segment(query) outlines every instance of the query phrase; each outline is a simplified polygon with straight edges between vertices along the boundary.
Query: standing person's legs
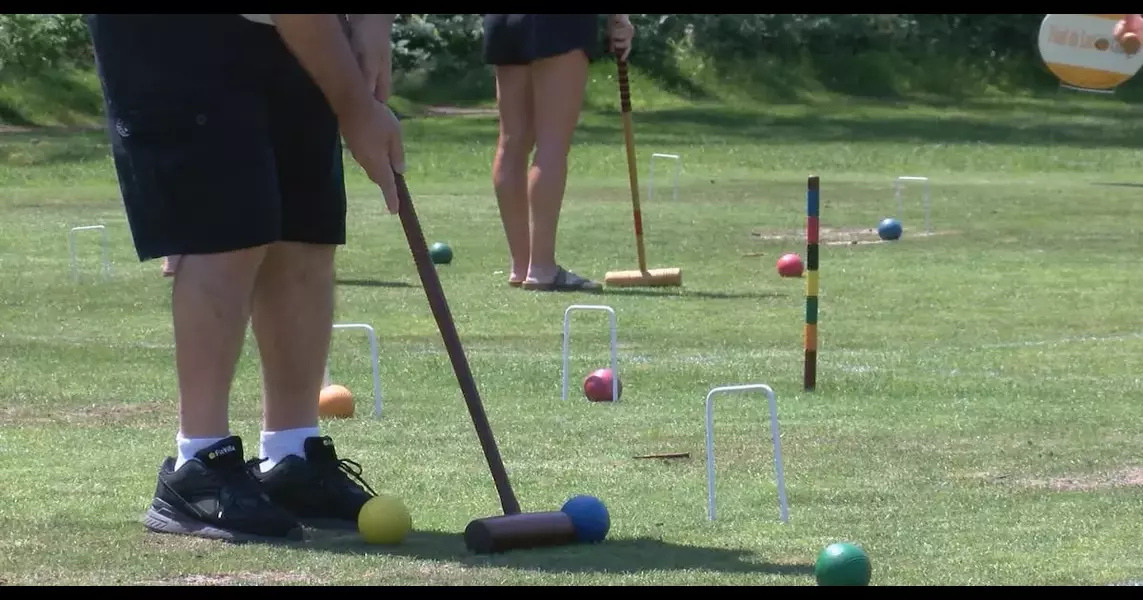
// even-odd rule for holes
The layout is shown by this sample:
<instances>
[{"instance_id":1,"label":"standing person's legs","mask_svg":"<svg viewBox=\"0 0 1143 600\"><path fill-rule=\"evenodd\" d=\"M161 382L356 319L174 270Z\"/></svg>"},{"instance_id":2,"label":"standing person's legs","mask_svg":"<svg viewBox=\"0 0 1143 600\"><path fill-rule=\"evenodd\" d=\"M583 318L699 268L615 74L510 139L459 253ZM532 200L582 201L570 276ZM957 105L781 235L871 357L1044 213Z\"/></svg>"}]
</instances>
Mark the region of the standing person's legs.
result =
<instances>
[{"instance_id":1,"label":"standing person's legs","mask_svg":"<svg viewBox=\"0 0 1143 600\"><path fill-rule=\"evenodd\" d=\"M594 53L599 40L599 23L597 15L577 14L537 14L532 16L528 53L531 70L533 121L536 149L528 179L528 191L530 211L530 256L528 273L523 285L526 289L565 291L599 291L603 286L560 267L555 255L558 224L567 181L568 160L573 134L578 122L586 86L590 54Z\"/></svg>"},{"instance_id":2,"label":"standing person's legs","mask_svg":"<svg viewBox=\"0 0 1143 600\"><path fill-rule=\"evenodd\" d=\"M492 167L493 183L510 256L509 285L519 286L527 275L530 253L530 239L528 193L528 161L535 143L532 121L532 101L530 69L522 53L529 15L511 14L487 14L484 19L483 58L485 63L494 65L499 121L499 134Z\"/></svg>"},{"instance_id":3,"label":"standing person's legs","mask_svg":"<svg viewBox=\"0 0 1143 600\"><path fill-rule=\"evenodd\" d=\"M356 528L359 510L374 493L360 477L360 467L352 461L339 459L330 438L320 436L317 403L327 358L334 317L335 274L334 267L335 248L346 241L346 201L339 125L321 92L283 45L272 62L276 68L268 105L269 118L282 196L282 241L269 247L253 290L252 324L261 357L264 389L264 415L259 478L271 500L310 525Z\"/></svg>"},{"instance_id":4,"label":"standing person's legs","mask_svg":"<svg viewBox=\"0 0 1143 600\"><path fill-rule=\"evenodd\" d=\"M108 115L114 159L133 238L140 260L179 255L172 296L176 367L179 392L179 428L176 455L161 464L154 499L147 513L146 526L155 531L231 539L247 537L295 537L301 534L296 518L270 504L244 460L241 439L230 434L228 414L229 394L250 311L250 300L267 247L281 236L281 202L259 78L261 53L278 41L275 30L247 22L237 15L98 15L89 20Z\"/></svg>"},{"instance_id":5,"label":"standing person's legs","mask_svg":"<svg viewBox=\"0 0 1143 600\"><path fill-rule=\"evenodd\" d=\"M527 276L530 260L530 220L528 196L528 163L535 141L532 119L533 113L530 67L526 65L506 65L495 67L500 129L493 167L493 181L511 258L509 285L519 285Z\"/></svg>"},{"instance_id":6,"label":"standing person's legs","mask_svg":"<svg viewBox=\"0 0 1143 600\"><path fill-rule=\"evenodd\" d=\"M590 289L599 286L559 268L555 255L558 223L567 181L568 157L583 101L588 71L588 58L581 50L574 50L560 55L535 61L531 64L536 150L528 181L528 193L531 216L530 262L525 287L540 289L559 289L563 288Z\"/></svg>"}]
</instances>

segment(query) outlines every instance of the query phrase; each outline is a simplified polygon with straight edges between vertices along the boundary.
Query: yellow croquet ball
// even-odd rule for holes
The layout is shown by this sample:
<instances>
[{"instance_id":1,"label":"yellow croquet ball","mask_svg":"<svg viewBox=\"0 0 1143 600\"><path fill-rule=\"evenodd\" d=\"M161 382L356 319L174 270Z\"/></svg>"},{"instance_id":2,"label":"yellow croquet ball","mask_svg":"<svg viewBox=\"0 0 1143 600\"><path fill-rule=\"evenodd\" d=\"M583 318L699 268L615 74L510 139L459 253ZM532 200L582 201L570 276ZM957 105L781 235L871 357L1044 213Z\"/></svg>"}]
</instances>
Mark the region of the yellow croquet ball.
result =
<instances>
[{"instance_id":1,"label":"yellow croquet ball","mask_svg":"<svg viewBox=\"0 0 1143 600\"><path fill-rule=\"evenodd\" d=\"M378 495L367 501L360 511L358 517L358 527L360 535L369 544L400 544L412 529L412 522L410 514L404 504L396 497L385 495Z\"/></svg>"}]
</instances>

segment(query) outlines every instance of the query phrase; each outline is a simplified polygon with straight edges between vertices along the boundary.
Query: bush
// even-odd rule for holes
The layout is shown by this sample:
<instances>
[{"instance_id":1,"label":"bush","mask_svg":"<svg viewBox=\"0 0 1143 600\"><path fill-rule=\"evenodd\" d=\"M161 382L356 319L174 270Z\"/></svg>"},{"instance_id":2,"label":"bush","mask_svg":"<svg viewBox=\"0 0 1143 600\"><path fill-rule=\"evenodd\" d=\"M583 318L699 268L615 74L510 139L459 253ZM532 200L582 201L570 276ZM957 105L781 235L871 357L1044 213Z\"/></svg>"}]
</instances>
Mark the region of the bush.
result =
<instances>
[{"instance_id":1,"label":"bush","mask_svg":"<svg viewBox=\"0 0 1143 600\"><path fill-rule=\"evenodd\" d=\"M682 59L709 67L725 77L742 72L743 65L787 63L801 67L808 63L823 74L838 73L851 77L854 55L895 56L904 61L945 60L965 73L997 74L1025 69L1038 61L1035 48L1037 26L1043 15L1029 14L632 14L638 33L632 63L665 82L686 80L679 70ZM475 14L402 14L395 25L394 46L395 67L405 79L444 81L459 87L474 73L484 76L480 65L481 17ZM32 73L92 64L90 40L81 15L77 14L0 14L0 71L19 70Z\"/></svg>"},{"instance_id":2,"label":"bush","mask_svg":"<svg viewBox=\"0 0 1143 600\"><path fill-rule=\"evenodd\" d=\"M1 14L0 19L0 71L20 71L26 73L36 73L48 69L53 70L81 65L88 66L92 63L92 54L89 34L81 14Z\"/></svg>"}]
</instances>

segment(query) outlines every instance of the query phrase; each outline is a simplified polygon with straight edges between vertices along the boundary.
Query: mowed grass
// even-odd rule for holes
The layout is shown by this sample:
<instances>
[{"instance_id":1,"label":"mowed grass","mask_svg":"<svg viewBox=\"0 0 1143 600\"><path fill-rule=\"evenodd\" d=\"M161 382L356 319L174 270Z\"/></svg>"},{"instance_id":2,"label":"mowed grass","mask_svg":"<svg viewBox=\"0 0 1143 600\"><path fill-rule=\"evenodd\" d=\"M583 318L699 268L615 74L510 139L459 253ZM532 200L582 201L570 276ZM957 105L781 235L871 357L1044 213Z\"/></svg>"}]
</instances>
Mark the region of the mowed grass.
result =
<instances>
[{"instance_id":1,"label":"mowed grass","mask_svg":"<svg viewBox=\"0 0 1143 600\"><path fill-rule=\"evenodd\" d=\"M1143 474L1143 434L1138 427L1143 345L1138 259L1143 225L1140 126L1129 105L1079 96L921 105L855 101L753 108L641 105L637 81L635 118L650 266L683 268L683 289L614 291L602 296L534 294L505 287L506 251L488 174L497 125L492 117L425 118L405 121L410 183L428 238L451 243L457 259L438 270L524 510L553 510L574 493L597 494L612 511L611 537L605 544L472 557L459 536L470 519L497 514L500 506L397 220L384 214L378 193L352 168L349 243L340 254L337 322L373 324L380 338L385 414L371 417L368 343L358 331L335 334L331 372L358 395L357 418L323 423L343 454L362 462L373 486L405 499L418 531L399 547L368 547L354 541L319 539L294 547L238 546L146 534L140 523L161 458L174 450L175 396L167 279L135 260L103 133L19 133L0 136L0 473L0 582L10 584L164 584L811 585L814 555L831 541L856 541L872 556L875 585L1105 584L1143 578L1137 555ZM578 134L559 241L562 264L594 278L635 264L622 136L615 112L587 114ZM849 241L896 211L891 186L896 175L931 176L933 236L922 236L920 189L907 188L904 238L896 243L826 244L821 253L821 347L818 391L801 392L804 281L778 279L773 264L782 252L804 252L805 176L822 176L822 221L829 241ZM765 401L760 395L720 397L716 412L718 521L706 521L702 398L714 386L768 382L778 394L792 520L779 524ZM607 362L607 326L602 314L573 317L571 401L560 401L561 321L572 303L608 304L618 312L623 402L591 405L578 394L583 375ZM249 344L233 395L233 430L256 447L260 396L256 351ZM68 228L106 224L113 263L111 281L98 281L98 235L79 234L80 282L68 271ZM649 157L656 152L683 156L677 200L669 189L669 164L659 162L654 199L647 199ZM686 460L648 462L631 457L658 452L688 452Z\"/></svg>"}]
</instances>

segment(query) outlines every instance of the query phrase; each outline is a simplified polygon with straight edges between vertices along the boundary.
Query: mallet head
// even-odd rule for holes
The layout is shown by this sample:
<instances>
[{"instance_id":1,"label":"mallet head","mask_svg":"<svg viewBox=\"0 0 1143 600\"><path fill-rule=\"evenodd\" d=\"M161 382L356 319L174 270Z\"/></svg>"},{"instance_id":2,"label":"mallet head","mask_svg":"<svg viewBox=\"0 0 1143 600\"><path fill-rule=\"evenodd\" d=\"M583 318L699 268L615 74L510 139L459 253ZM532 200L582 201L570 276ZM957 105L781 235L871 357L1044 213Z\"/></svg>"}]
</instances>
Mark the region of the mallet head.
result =
<instances>
[{"instance_id":1,"label":"mallet head","mask_svg":"<svg viewBox=\"0 0 1143 600\"><path fill-rule=\"evenodd\" d=\"M562 511L527 513L490 517L470 522L464 532L465 544L470 551L479 554L499 553L514 550L569 545L577 542L576 532L571 518Z\"/></svg>"},{"instance_id":2,"label":"mallet head","mask_svg":"<svg viewBox=\"0 0 1143 600\"><path fill-rule=\"evenodd\" d=\"M605 284L610 287L676 287L682 284L681 268L660 268L644 271L636 270L607 272L605 276Z\"/></svg>"}]
</instances>

